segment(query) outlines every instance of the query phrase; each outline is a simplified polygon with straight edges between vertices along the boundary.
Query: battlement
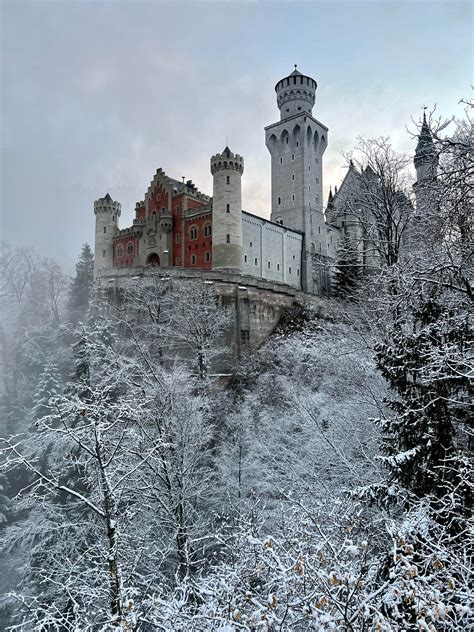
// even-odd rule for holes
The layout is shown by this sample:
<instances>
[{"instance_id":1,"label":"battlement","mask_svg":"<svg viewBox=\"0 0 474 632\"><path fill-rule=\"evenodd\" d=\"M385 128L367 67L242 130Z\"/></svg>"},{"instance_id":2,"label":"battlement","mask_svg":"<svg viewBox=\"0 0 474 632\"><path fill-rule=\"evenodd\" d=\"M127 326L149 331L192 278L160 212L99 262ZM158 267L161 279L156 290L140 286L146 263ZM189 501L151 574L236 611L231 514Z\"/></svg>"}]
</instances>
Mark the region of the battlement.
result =
<instances>
[{"instance_id":1,"label":"battlement","mask_svg":"<svg viewBox=\"0 0 474 632\"><path fill-rule=\"evenodd\" d=\"M103 198L100 198L94 202L94 212L96 216L99 213L112 213L118 217L120 216L121 212L121 204L117 201L112 200L111 196L107 193Z\"/></svg>"},{"instance_id":2,"label":"battlement","mask_svg":"<svg viewBox=\"0 0 474 632\"><path fill-rule=\"evenodd\" d=\"M227 146L222 153L213 155L210 160L211 168L211 174L214 175L217 171L224 170L233 170L243 174L244 168L244 160L242 156L238 154L234 154Z\"/></svg>"}]
</instances>

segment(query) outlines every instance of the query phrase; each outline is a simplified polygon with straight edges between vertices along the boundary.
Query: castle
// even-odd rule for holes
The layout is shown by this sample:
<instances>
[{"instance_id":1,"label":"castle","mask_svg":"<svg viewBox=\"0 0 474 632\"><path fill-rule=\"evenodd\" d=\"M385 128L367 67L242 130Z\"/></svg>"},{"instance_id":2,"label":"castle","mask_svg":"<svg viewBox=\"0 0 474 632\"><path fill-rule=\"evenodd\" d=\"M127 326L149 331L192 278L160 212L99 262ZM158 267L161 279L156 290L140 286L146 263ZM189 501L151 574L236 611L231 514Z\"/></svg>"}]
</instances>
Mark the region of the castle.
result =
<instances>
[{"instance_id":1,"label":"castle","mask_svg":"<svg viewBox=\"0 0 474 632\"><path fill-rule=\"evenodd\" d=\"M327 208L323 208L323 156L328 144L328 128L313 116L317 85L314 79L295 70L276 84L275 88L280 120L264 128L266 144L271 156L271 219L267 220L242 209L241 181L244 171L244 158L227 147L210 158L210 169L213 176L213 197L200 193L191 180L184 182L167 176L161 168L157 170L143 200L136 204L132 227L119 229L121 205L108 194L94 203L96 220L95 241L95 281L134 272L138 267L153 266L180 271L210 271L271 282L273 287L285 287L311 295L330 294L331 268L343 235L347 235L357 244L364 266L378 266L378 255L369 248L366 230L367 210L350 204L362 178L372 176L367 170L362 175L351 165L339 190L329 197ZM425 117L414 159L418 180L414 193L421 199L423 193L423 183L435 175L436 163L433 143ZM409 204L402 196L400 205Z\"/></svg>"}]
</instances>

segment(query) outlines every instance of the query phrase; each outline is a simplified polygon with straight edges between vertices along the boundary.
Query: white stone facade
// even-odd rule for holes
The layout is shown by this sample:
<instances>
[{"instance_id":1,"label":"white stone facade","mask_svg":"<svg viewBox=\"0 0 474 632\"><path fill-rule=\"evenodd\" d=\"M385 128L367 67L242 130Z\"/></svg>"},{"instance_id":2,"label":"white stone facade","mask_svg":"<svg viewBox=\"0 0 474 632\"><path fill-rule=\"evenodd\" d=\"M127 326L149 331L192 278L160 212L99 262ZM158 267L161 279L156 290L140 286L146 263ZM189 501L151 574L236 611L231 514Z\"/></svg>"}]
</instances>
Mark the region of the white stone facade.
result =
<instances>
[{"instance_id":1,"label":"white stone facade","mask_svg":"<svg viewBox=\"0 0 474 632\"><path fill-rule=\"evenodd\" d=\"M243 273L252 276L287 284L297 289L302 289L302 262L303 234L249 213L242 212L242 231Z\"/></svg>"}]
</instances>

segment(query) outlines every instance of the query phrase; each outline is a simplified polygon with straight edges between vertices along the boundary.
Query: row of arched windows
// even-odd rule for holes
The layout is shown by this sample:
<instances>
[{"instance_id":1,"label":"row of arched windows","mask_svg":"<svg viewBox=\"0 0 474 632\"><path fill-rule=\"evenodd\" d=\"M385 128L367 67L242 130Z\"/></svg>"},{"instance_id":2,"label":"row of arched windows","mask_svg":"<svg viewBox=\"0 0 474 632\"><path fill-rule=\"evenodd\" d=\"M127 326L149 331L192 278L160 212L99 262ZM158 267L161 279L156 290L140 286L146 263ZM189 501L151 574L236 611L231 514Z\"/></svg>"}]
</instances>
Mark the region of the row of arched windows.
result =
<instances>
[{"instance_id":1,"label":"row of arched windows","mask_svg":"<svg viewBox=\"0 0 474 632\"><path fill-rule=\"evenodd\" d=\"M192 240L197 240L199 235L199 229L197 225L193 225L188 228L189 235L189 239ZM210 222L208 222L203 225L202 229L202 233L204 237L210 236L212 233L212 226Z\"/></svg>"},{"instance_id":2,"label":"row of arched windows","mask_svg":"<svg viewBox=\"0 0 474 632\"><path fill-rule=\"evenodd\" d=\"M126 251L128 255L133 255L134 253L134 246L133 242L129 242L126 247ZM122 244L119 244L116 248L116 256L118 257L122 257L124 253L124 249Z\"/></svg>"}]
</instances>

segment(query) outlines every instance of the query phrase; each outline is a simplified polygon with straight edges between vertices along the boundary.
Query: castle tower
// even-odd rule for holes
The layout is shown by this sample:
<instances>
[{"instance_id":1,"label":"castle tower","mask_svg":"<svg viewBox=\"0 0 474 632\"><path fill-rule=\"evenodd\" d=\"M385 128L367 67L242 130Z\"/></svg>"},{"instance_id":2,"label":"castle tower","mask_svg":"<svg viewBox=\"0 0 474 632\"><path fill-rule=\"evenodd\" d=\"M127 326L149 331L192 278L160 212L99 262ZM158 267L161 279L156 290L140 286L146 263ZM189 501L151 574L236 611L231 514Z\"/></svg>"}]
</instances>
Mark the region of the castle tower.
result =
<instances>
[{"instance_id":1,"label":"castle tower","mask_svg":"<svg viewBox=\"0 0 474 632\"><path fill-rule=\"evenodd\" d=\"M327 256L327 238L323 210L323 198L322 157L327 146L328 129L313 117L312 111L315 101L317 85L315 80L300 73L296 68L292 73L278 82L275 87L278 107L280 111L280 121L265 128L266 145L271 155L271 182L272 190L271 219L288 227L303 232L305 237L302 286L304 290L309 292L318 291L313 282L313 255Z\"/></svg>"},{"instance_id":2,"label":"castle tower","mask_svg":"<svg viewBox=\"0 0 474 632\"><path fill-rule=\"evenodd\" d=\"M244 160L240 155L232 153L227 146L222 153L212 156L210 163L213 180L213 196L212 253L212 268L237 272L242 272L242 210L241 179L244 169Z\"/></svg>"},{"instance_id":3,"label":"castle tower","mask_svg":"<svg viewBox=\"0 0 474 632\"><path fill-rule=\"evenodd\" d=\"M415 153L414 161L417 177L417 181L413 187L415 193L418 213L421 214L428 210L433 201L435 193L438 162L438 158L435 145L424 112L422 124Z\"/></svg>"},{"instance_id":4,"label":"castle tower","mask_svg":"<svg viewBox=\"0 0 474 632\"><path fill-rule=\"evenodd\" d=\"M100 270L113 267L113 249L114 237L118 228L118 219L121 213L121 203L112 200L111 196L107 193L104 198L100 198L94 202L94 213L96 217L95 240L94 267L94 278L100 275Z\"/></svg>"}]
</instances>

